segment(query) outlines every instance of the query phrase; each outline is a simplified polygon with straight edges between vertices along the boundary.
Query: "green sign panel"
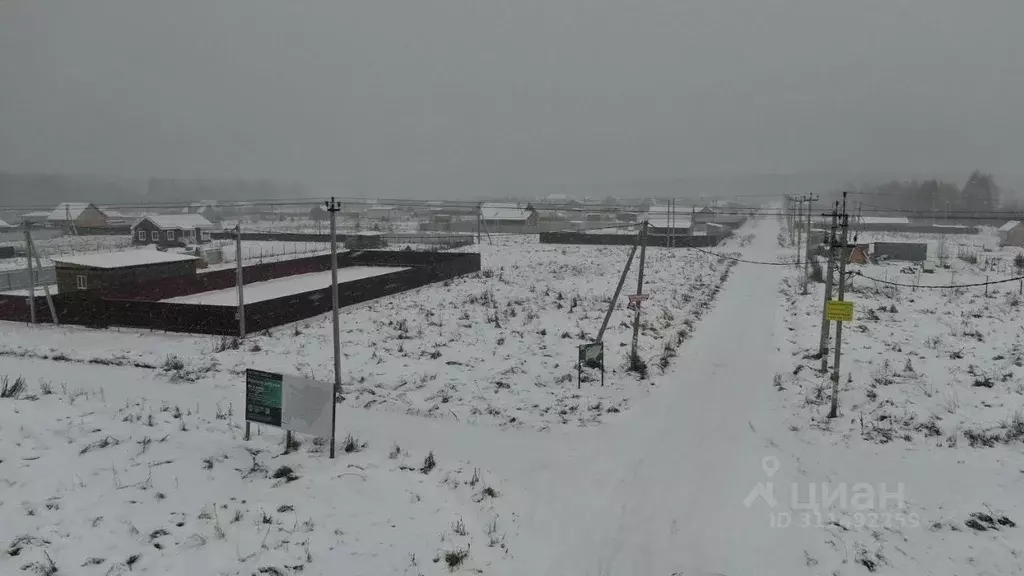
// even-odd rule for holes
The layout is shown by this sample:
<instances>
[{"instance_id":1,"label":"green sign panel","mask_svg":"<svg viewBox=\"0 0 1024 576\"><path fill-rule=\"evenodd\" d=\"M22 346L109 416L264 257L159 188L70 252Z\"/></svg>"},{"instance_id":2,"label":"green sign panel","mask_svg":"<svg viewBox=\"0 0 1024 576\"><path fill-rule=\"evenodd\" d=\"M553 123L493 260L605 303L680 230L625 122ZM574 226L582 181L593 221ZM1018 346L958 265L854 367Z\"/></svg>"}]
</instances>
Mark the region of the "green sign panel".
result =
<instances>
[{"instance_id":1,"label":"green sign panel","mask_svg":"<svg viewBox=\"0 0 1024 576\"><path fill-rule=\"evenodd\" d=\"M594 342L579 346L579 363L584 366L598 368L603 368L603 342Z\"/></svg>"},{"instance_id":2,"label":"green sign panel","mask_svg":"<svg viewBox=\"0 0 1024 576\"><path fill-rule=\"evenodd\" d=\"M282 420L283 375L251 369L246 369L246 420L259 423L280 427Z\"/></svg>"}]
</instances>

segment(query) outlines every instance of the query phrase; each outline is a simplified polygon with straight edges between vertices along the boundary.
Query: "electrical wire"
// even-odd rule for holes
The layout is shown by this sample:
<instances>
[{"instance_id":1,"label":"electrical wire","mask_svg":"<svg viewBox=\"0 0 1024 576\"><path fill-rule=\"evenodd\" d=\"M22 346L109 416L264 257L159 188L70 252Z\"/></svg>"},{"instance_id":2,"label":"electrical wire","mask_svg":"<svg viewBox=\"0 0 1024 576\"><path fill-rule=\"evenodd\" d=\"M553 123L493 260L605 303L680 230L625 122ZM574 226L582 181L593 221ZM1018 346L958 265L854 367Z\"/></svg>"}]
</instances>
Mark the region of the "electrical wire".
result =
<instances>
[{"instance_id":1,"label":"electrical wire","mask_svg":"<svg viewBox=\"0 0 1024 576\"><path fill-rule=\"evenodd\" d=\"M723 254L691 246L679 246L679 247L693 250L721 258L743 263L762 265L779 266L799 266L799 264L795 262L773 262L749 260Z\"/></svg>"},{"instance_id":2,"label":"electrical wire","mask_svg":"<svg viewBox=\"0 0 1024 576\"><path fill-rule=\"evenodd\" d=\"M894 286L914 288L933 289L952 289L961 288L980 287L997 284L1021 281L1024 281L1024 276L975 283L951 285L921 285L902 283L876 278L866 275L859 271L848 271L847 276L857 276L880 283Z\"/></svg>"}]
</instances>

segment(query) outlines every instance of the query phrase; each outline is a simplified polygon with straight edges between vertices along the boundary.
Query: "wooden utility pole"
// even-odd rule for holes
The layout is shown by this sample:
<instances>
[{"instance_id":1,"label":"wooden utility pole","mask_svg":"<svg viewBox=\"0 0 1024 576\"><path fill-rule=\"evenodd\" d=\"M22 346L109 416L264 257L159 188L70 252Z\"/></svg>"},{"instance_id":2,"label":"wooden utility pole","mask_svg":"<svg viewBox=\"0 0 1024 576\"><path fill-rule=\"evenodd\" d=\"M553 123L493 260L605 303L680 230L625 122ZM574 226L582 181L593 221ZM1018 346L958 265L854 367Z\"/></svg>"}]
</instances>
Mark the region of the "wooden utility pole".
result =
<instances>
[{"instance_id":1,"label":"wooden utility pole","mask_svg":"<svg viewBox=\"0 0 1024 576\"><path fill-rule=\"evenodd\" d=\"M829 322L827 313L828 303L832 295L835 255L838 212L838 202L836 202L831 215L831 224L827 240L828 248L827 269L822 312L822 319L819 348L819 353L821 361L821 373L826 373L828 365Z\"/></svg>"},{"instance_id":2,"label":"wooden utility pole","mask_svg":"<svg viewBox=\"0 0 1024 576\"><path fill-rule=\"evenodd\" d=\"M331 271L332 323L333 340L334 380L332 399L332 426L330 444L330 458L335 458L336 414L337 399L340 389L340 334L337 255L336 216L340 206L333 197L325 203L330 216L331 258Z\"/></svg>"},{"instance_id":3,"label":"wooden utility pole","mask_svg":"<svg viewBox=\"0 0 1024 576\"><path fill-rule=\"evenodd\" d=\"M482 203L479 203L478 205L476 226L477 244L481 244L481 231L482 209Z\"/></svg>"},{"instance_id":4,"label":"wooden utility pole","mask_svg":"<svg viewBox=\"0 0 1024 576\"><path fill-rule=\"evenodd\" d=\"M828 417L835 419L838 415L838 401L840 370L840 363L842 343L842 333L843 321L836 321L836 338L834 362L832 377L832 394L830 411ZM844 192L842 223L842 238L839 267L839 282L838 301L844 301L846 278L846 252L848 241L848 231L849 225L845 199L846 195Z\"/></svg>"},{"instance_id":5,"label":"wooden utility pole","mask_svg":"<svg viewBox=\"0 0 1024 576\"><path fill-rule=\"evenodd\" d=\"M641 245L640 250L640 261L638 271L637 295L643 294L643 283L647 240L649 221L645 220L642 227L640 241ZM635 305L635 311L632 340L631 353L631 360L630 364L634 366L638 365L639 356L637 350L641 308L641 300L638 299Z\"/></svg>"}]
</instances>

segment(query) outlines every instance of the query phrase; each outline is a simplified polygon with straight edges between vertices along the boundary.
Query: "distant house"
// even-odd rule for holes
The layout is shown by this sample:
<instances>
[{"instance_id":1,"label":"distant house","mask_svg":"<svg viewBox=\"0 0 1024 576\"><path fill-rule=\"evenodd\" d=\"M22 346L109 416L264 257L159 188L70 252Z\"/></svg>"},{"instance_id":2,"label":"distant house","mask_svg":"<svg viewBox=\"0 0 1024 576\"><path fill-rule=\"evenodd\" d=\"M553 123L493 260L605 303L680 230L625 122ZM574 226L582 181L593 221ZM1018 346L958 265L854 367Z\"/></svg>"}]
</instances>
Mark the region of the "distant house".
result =
<instances>
[{"instance_id":1,"label":"distant house","mask_svg":"<svg viewBox=\"0 0 1024 576\"><path fill-rule=\"evenodd\" d=\"M201 243L210 239L209 231L215 226L200 214L175 214L173 215L147 215L140 218L132 225L131 230L134 245L144 245L153 244L159 246L180 246L192 243Z\"/></svg>"},{"instance_id":2,"label":"distant house","mask_svg":"<svg viewBox=\"0 0 1024 576\"><path fill-rule=\"evenodd\" d=\"M77 228L103 228L108 226L107 217L101 210L91 203L71 202L63 202L47 215L47 226L64 229Z\"/></svg>"},{"instance_id":3,"label":"distant house","mask_svg":"<svg viewBox=\"0 0 1024 576\"><path fill-rule=\"evenodd\" d=\"M519 228L536 226L538 221L538 213L530 203L523 206L517 204L497 203L483 203L480 209L480 217L486 227L492 230L512 227Z\"/></svg>"},{"instance_id":4,"label":"distant house","mask_svg":"<svg viewBox=\"0 0 1024 576\"><path fill-rule=\"evenodd\" d=\"M21 215L20 218L22 222L27 222L31 224L46 224L51 213L50 211L36 211L30 212Z\"/></svg>"},{"instance_id":5,"label":"distant house","mask_svg":"<svg viewBox=\"0 0 1024 576\"><path fill-rule=\"evenodd\" d=\"M212 223L216 223L223 220L223 214L217 203L209 201L203 202L195 202L191 203L181 211L185 214L198 214L202 216Z\"/></svg>"},{"instance_id":6,"label":"distant house","mask_svg":"<svg viewBox=\"0 0 1024 576\"><path fill-rule=\"evenodd\" d=\"M101 210L105 216L107 221L107 226L112 227L121 227L129 225L129 218L125 215L117 211L107 208L101 208Z\"/></svg>"},{"instance_id":7,"label":"distant house","mask_svg":"<svg viewBox=\"0 0 1024 576\"><path fill-rule=\"evenodd\" d=\"M91 291L101 296L108 292L120 289L129 284L136 284L143 281L196 274L198 259L192 256L155 250L140 249L111 253L97 253L84 255L53 258L59 294L80 291Z\"/></svg>"},{"instance_id":8,"label":"distant house","mask_svg":"<svg viewBox=\"0 0 1024 576\"><path fill-rule=\"evenodd\" d=\"M371 219L388 221L402 217L402 211L398 208L393 206L379 205L371 205L365 209L365 216Z\"/></svg>"},{"instance_id":9,"label":"distant house","mask_svg":"<svg viewBox=\"0 0 1024 576\"><path fill-rule=\"evenodd\" d=\"M1002 225L998 230L999 241L1001 246L1024 246L1024 225L1019 221L1010 221Z\"/></svg>"},{"instance_id":10,"label":"distant house","mask_svg":"<svg viewBox=\"0 0 1024 576\"><path fill-rule=\"evenodd\" d=\"M710 222L715 222L717 214L716 211L708 207L704 207L693 213L692 217L694 225L704 224Z\"/></svg>"},{"instance_id":11,"label":"distant house","mask_svg":"<svg viewBox=\"0 0 1024 576\"><path fill-rule=\"evenodd\" d=\"M329 220L329 213L322 204L315 205L309 210L308 217L310 220L318 222L325 221Z\"/></svg>"},{"instance_id":12,"label":"distant house","mask_svg":"<svg viewBox=\"0 0 1024 576\"><path fill-rule=\"evenodd\" d=\"M909 218L905 217L869 216L863 216L856 219L856 229L863 231L897 231L907 229L911 224Z\"/></svg>"}]
</instances>

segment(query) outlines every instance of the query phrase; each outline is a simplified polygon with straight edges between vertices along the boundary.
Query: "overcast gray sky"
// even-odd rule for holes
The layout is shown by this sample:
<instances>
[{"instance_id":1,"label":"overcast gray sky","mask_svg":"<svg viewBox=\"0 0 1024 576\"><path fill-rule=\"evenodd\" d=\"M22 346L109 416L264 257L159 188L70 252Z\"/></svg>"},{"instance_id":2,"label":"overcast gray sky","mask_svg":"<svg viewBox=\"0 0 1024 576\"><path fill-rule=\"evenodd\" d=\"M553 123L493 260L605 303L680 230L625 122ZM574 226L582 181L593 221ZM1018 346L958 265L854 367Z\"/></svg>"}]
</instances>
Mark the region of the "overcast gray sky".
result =
<instances>
[{"instance_id":1,"label":"overcast gray sky","mask_svg":"<svg viewBox=\"0 0 1024 576\"><path fill-rule=\"evenodd\" d=\"M433 195L448 190L720 174L823 172L965 172L975 167L999 173L1017 173L1024 154L1024 1L1015 0L369 0L1 0L0 5L0 169L168 177L263 177L344 184L349 192L382 195L420 190Z\"/></svg>"}]
</instances>

